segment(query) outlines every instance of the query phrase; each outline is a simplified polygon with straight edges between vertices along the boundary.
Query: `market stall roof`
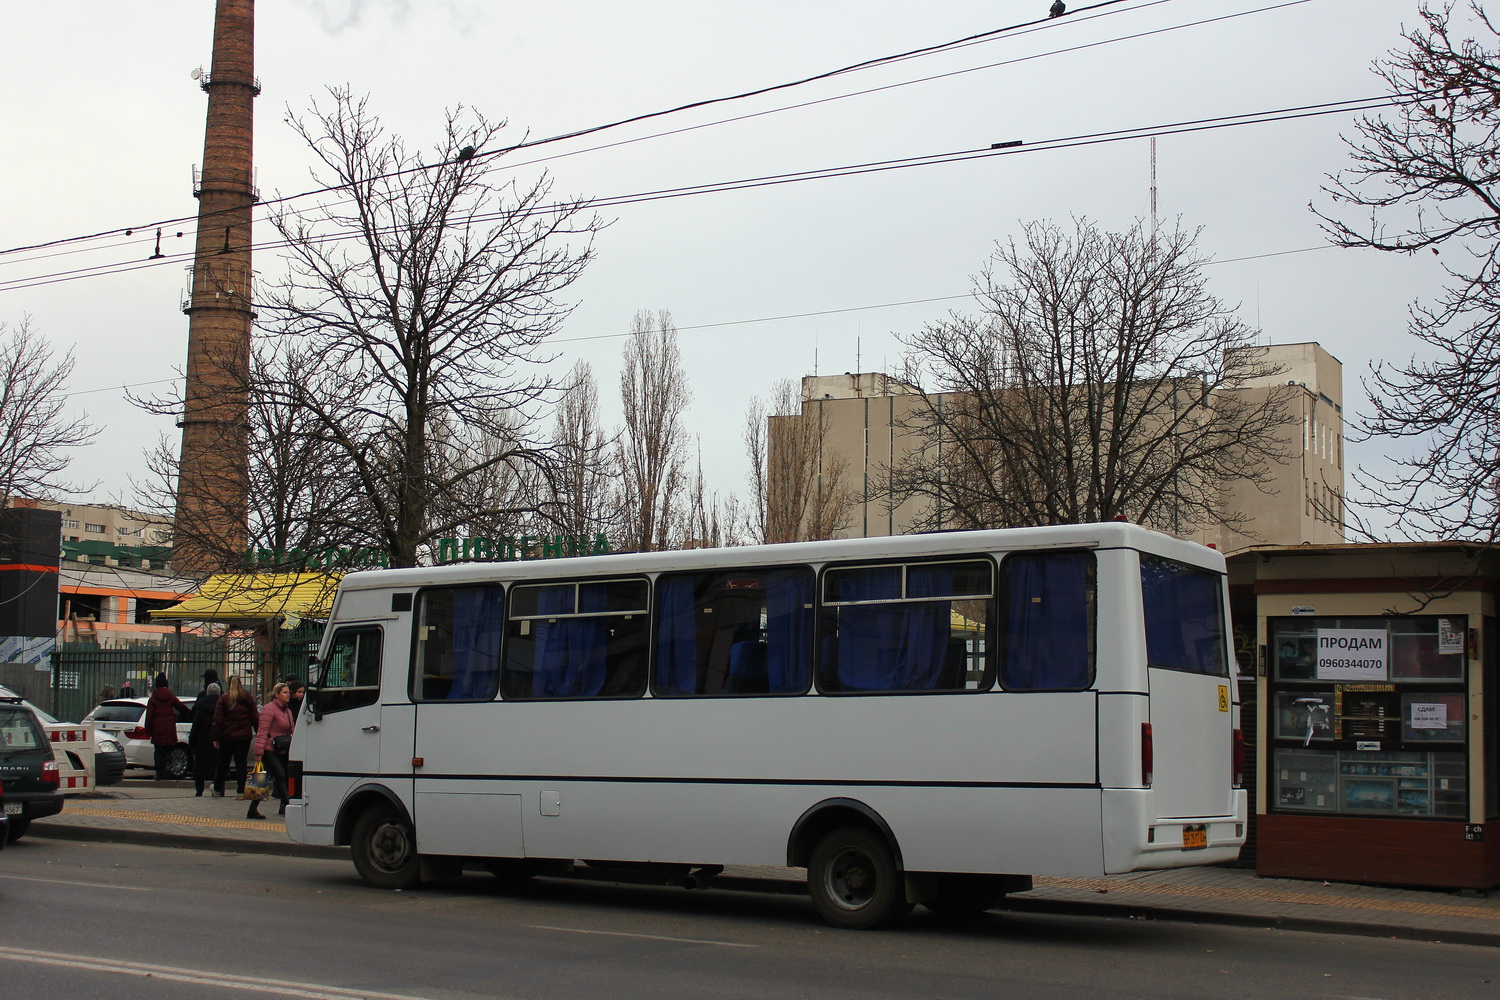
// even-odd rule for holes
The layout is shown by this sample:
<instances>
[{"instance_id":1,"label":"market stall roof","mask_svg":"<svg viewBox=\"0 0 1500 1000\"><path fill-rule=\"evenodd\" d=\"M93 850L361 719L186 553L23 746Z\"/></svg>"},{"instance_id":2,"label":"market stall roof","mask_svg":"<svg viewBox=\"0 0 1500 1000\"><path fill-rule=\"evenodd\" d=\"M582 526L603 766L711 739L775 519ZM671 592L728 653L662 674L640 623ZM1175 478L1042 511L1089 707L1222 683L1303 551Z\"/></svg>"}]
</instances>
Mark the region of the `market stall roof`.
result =
<instances>
[{"instance_id":1,"label":"market stall roof","mask_svg":"<svg viewBox=\"0 0 1500 1000\"><path fill-rule=\"evenodd\" d=\"M216 574L205 580L196 594L174 606L149 612L153 620L194 621L247 624L279 619L291 628L304 619L327 620L341 574L321 572L300 573L244 573Z\"/></svg>"}]
</instances>

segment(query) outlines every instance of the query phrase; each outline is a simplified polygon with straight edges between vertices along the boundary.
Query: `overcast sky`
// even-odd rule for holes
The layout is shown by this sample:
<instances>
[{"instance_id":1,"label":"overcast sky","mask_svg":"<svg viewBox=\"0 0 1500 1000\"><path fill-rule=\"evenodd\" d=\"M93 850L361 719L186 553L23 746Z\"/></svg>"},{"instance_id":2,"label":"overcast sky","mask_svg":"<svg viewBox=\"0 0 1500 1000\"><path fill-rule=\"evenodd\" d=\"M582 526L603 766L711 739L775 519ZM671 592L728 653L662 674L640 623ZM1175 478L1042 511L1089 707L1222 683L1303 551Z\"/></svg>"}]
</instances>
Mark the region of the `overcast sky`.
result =
<instances>
[{"instance_id":1,"label":"overcast sky","mask_svg":"<svg viewBox=\"0 0 1500 1000\"><path fill-rule=\"evenodd\" d=\"M951 163L612 207L558 350L594 363L609 420L618 420L617 376L623 336L637 310L670 309L678 325L711 487L744 495L741 428L747 403L781 379L894 365L898 336L957 307L995 244L1032 219L1084 216L1118 229L1149 211L1149 148L1144 138L1052 150L1027 147L1059 139L1383 95L1369 68L1416 18L1416 0L1132 0L1060 19L965 48L544 147L558 194L598 197L966 150L1021 139L1019 152ZM560 0L528 4L475 0L274 0L257 5L256 172L264 197L308 189L310 158L282 121L331 84L348 85L415 148L437 142L444 109L466 104L535 138L754 89L1039 18L1051 0L634 0ZM190 169L201 160L206 98L189 73L210 64L213 0L19 2L0 2L0 87L7 96L2 249L194 215ZM1342 114L1161 136L1158 142L1158 217L1201 229L1213 289L1271 342L1319 341L1344 363L1346 417L1364 410L1360 377L1372 360L1410 356L1406 306L1440 290L1440 259L1327 249L1308 207L1327 173L1345 167L1353 117ZM179 374L186 350L182 263L38 285L26 279L149 257L152 236L139 232L50 251L0 254L0 320L29 316L56 348L75 351L74 400L107 429L74 463L75 478L99 482L95 501L129 503L144 449L174 426L130 408L121 386L159 384ZM192 223L170 223L165 252L190 249ZM254 259L263 281L277 276L281 263L268 251ZM1350 458L1372 460L1381 450L1354 446Z\"/></svg>"}]
</instances>

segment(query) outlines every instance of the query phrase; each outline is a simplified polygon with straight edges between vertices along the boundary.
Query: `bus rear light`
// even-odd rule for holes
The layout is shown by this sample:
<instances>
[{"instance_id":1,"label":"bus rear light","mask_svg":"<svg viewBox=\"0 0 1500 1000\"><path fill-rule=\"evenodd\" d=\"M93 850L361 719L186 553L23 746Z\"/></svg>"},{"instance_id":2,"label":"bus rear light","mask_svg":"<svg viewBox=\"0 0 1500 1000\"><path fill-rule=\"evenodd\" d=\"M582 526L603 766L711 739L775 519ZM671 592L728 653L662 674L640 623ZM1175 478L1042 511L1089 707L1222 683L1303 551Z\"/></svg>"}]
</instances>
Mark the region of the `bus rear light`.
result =
<instances>
[{"instance_id":1,"label":"bus rear light","mask_svg":"<svg viewBox=\"0 0 1500 1000\"><path fill-rule=\"evenodd\" d=\"M1141 752L1142 784L1146 787L1151 787L1154 773L1154 749L1151 723L1141 723Z\"/></svg>"},{"instance_id":2,"label":"bus rear light","mask_svg":"<svg viewBox=\"0 0 1500 1000\"><path fill-rule=\"evenodd\" d=\"M41 773L41 781L45 784L56 786L60 785L60 771L56 759L46 761L43 765Z\"/></svg>"},{"instance_id":3,"label":"bus rear light","mask_svg":"<svg viewBox=\"0 0 1500 1000\"><path fill-rule=\"evenodd\" d=\"M1239 788L1243 786L1245 749L1243 730L1236 727L1233 732L1232 773L1233 787Z\"/></svg>"}]
</instances>

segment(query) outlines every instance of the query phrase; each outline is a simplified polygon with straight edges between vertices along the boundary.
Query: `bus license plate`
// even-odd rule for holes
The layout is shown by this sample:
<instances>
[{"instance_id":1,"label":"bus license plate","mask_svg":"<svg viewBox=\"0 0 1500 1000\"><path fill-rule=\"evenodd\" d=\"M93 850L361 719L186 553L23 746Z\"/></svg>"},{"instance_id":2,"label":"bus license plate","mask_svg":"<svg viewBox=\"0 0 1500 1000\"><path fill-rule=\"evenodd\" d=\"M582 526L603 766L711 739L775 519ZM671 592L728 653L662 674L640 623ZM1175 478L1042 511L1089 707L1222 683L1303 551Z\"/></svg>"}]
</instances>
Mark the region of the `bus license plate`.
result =
<instances>
[{"instance_id":1,"label":"bus license plate","mask_svg":"<svg viewBox=\"0 0 1500 1000\"><path fill-rule=\"evenodd\" d=\"M1208 845L1207 827L1202 824L1185 826L1183 832L1183 850L1206 849Z\"/></svg>"},{"instance_id":2,"label":"bus license plate","mask_svg":"<svg viewBox=\"0 0 1500 1000\"><path fill-rule=\"evenodd\" d=\"M22 815L24 807L22 803L16 802L8 802L4 804L4 811L5 815Z\"/></svg>"}]
</instances>

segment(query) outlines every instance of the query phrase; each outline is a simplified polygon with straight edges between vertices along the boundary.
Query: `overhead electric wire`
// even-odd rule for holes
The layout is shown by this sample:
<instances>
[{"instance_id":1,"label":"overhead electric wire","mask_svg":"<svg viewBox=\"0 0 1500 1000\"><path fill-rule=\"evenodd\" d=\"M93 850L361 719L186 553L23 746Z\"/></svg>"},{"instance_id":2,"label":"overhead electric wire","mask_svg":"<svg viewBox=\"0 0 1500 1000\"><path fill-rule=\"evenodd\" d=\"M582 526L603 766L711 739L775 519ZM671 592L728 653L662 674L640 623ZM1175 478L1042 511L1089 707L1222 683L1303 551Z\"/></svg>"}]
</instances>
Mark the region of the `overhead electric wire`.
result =
<instances>
[{"instance_id":1,"label":"overhead electric wire","mask_svg":"<svg viewBox=\"0 0 1500 1000\"><path fill-rule=\"evenodd\" d=\"M677 326L678 333L844 314L973 298L973 292L964 293L787 314ZM1346 249L1335 244L1326 243L1321 245L1228 258L1210 259L1202 262L1202 266L1209 266L1262 259L1332 249ZM177 377L73 391L59 394L63 398L132 389L181 381ZM547 344L588 342L611 339L620 339L635 335L627 331L618 333L548 338Z\"/></svg>"},{"instance_id":2,"label":"overhead electric wire","mask_svg":"<svg viewBox=\"0 0 1500 1000\"><path fill-rule=\"evenodd\" d=\"M800 79L730 95L696 101L671 108L642 114L537 140L526 141L496 150L479 153L474 159L486 159L519 150L580 137L689 110L745 99L796 87L846 74L970 45L1008 35L1021 34L1062 23L1058 19L1042 17L943 43L867 60ZM0 256L148 230L158 227L195 221L198 215L174 218L0 250ZM1074 24L1110 14L1125 13L1175 0L1152 0L1123 10L1099 11L1131 0L1102 0L1097 3L1076 9L1066 23ZM348 184L336 184L257 202L254 207L266 207L344 189ZM361 181L378 180L431 169L439 163L399 169ZM1276 6L1287 6L1312 0L1290 0Z\"/></svg>"},{"instance_id":3,"label":"overhead electric wire","mask_svg":"<svg viewBox=\"0 0 1500 1000\"><path fill-rule=\"evenodd\" d=\"M575 205L592 210L706 194L723 193L798 182L856 176L887 171L1070 148L1142 138L1286 121L1318 116L1371 110L1418 98L1377 97L1332 102L1150 126L1142 126L1038 141L1031 144L1005 148L986 147L770 175L611 196L575 203L553 203L536 207L523 214L545 214ZM191 259L190 253L145 261L96 266L0 282L0 293L106 274L120 273ZM323 243L358 238L362 231L331 233L298 241ZM253 245L253 249L273 249L290 245L288 240L276 240ZM473 222L488 221L514 212L475 214Z\"/></svg>"}]
</instances>

